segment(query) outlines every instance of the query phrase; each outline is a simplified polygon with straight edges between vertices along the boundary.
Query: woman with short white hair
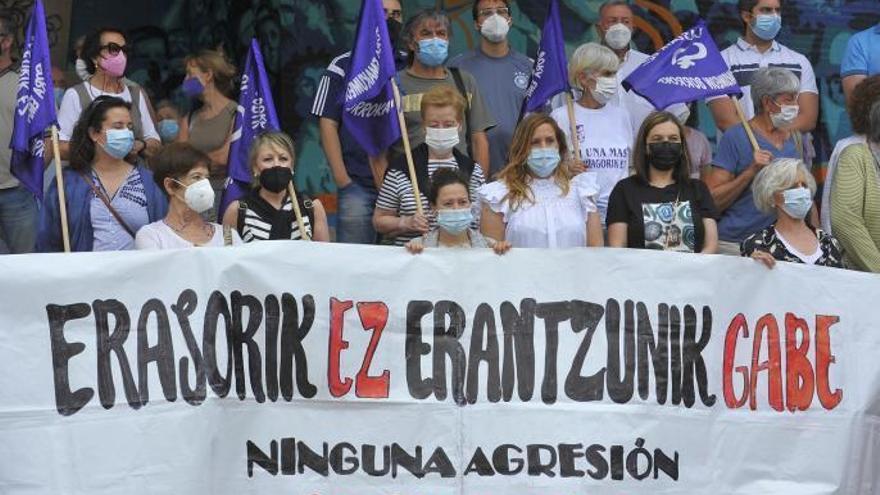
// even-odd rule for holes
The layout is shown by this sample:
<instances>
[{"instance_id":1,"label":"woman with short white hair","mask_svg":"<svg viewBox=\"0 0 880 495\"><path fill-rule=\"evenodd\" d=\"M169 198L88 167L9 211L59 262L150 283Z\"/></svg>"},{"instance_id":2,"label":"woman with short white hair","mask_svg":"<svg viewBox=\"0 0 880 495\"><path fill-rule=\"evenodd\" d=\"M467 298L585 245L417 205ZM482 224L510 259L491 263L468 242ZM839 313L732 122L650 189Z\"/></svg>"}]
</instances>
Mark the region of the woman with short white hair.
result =
<instances>
[{"instance_id":1,"label":"woman with short white hair","mask_svg":"<svg viewBox=\"0 0 880 495\"><path fill-rule=\"evenodd\" d=\"M812 207L816 186L815 181L801 160L788 158L776 159L757 174L751 187L755 205L763 213L776 215L776 222L763 230L748 237L741 244L741 254L757 260L772 268L776 261L782 261L843 268L842 248L835 238L819 229L811 226L805 219Z\"/></svg>"},{"instance_id":2,"label":"woman with short white hair","mask_svg":"<svg viewBox=\"0 0 880 495\"><path fill-rule=\"evenodd\" d=\"M625 108L608 104L618 93L617 73L620 63L616 54L609 48L596 43L586 43L575 50L569 62L569 76L571 85L581 91L581 96L574 106L574 117L580 151L578 159L571 135L572 128L567 106L556 109L551 115L565 133L576 173L585 172L593 175L599 187L597 203L603 227L605 226L608 203L611 192L619 181L630 175L629 162L634 139L630 116Z\"/></svg>"}]
</instances>

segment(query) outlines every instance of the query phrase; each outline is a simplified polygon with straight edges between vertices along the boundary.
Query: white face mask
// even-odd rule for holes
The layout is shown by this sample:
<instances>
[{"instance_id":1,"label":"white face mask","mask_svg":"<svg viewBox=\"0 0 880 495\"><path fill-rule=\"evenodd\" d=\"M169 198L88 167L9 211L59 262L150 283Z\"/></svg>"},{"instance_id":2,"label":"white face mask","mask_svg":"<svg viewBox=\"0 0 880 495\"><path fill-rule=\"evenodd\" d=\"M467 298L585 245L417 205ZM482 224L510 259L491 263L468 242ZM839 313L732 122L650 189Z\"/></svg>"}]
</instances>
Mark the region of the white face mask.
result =
<instances>
[{"instance_id":1,"label":"white face mask","mask_svg":"<svg viewBox=\"0 0 880 495\"><path fill-rule=\"evenodd\" d=\"M75 71L78 77L83 81L85 81L91 78L91 74L88 72L86 63L82 58L77 58L75 65Z\"/></svg>"},{"instance_id":2,"label":"white face mask","mask_svg":"<svg viewBox=\"0 0 880 495\"><path fill-rule=\"evenodd\" d=\"M590 91L594 99L600 104L604 105L616 95L618 90L618 85L616 77L598 77L596 80L596 89L591 89Z\"/></svg>"},{"instance_id":3,"label":"white face mask","mask_svg":"<svg viewBox=\"0 0 880 495\"><path fill-rule=\"evenodd\" d=\"M609 27L605 34L604 40L609 47L615 50L621 50L625 48L630 44L632 36L632 30L624 24L618 23Z\"/></svg>"},{"instance_id":4,"label":"white face mask","mask_svg":"<svg viewBox=\"0 0 880 495\"><path fill-rule=\"evenodd\" d=\"M487 19L483 21L481 28L481 34L489 41L495 43L499 43L505 40L510 28L507 19L496 13L491 16Z\"/></svg>"},{"instance_id":5,"label":"white face mask","mask_svg":"<svg viewBox=\"0 0 880 495\"><path fill-rule=\"evenodd\" d=\"M775 114L770 114L771 122L775 128L780 129L788 128L792 127L799 114L799 105L780 105L780 112Z\"/></svg>"},{"instance_id":6,"label":"white face mask","mask_svg":"<svg viewBox=\"0 0 880 495\"><path fill-rule=\"evenodd\" d=\"M215 195L209 179L205 178L197 181L192 184L187 186L175 180L179 184L185 187L184 200L187 206L194 211L198 213L202 213L213 207Z\"/></svg>"},{"instance_id":7,"label":"white face mask","mask_svg":"<svg viewBox=\"0 0 880 495\"><path fill-rule=\"evenodd\" d=\"M433 151L443 153L448 152L459 143L459 131L458 127L444 128L427 127L425 142Z\"/></svg>"}]
</instances>

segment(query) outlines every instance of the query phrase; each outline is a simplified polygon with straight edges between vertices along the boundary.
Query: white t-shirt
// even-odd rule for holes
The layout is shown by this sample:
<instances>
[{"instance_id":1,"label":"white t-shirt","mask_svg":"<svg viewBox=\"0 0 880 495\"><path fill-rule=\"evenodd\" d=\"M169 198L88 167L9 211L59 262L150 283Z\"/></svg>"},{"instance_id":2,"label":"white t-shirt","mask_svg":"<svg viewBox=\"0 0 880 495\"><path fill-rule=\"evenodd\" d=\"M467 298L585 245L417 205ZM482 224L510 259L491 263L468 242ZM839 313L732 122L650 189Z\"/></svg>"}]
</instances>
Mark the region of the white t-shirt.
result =
<instances>
[{"instance_id":1,"label":"white t-shirt","mask_svg":"<svg viewBox=\"0 0 880 495\"><path fill-rule=\"evenodd\" d=\"M517 248L571 248L587 246L587 220L589 214L596 211L595 199L598 192L594 176L584 173L572 178L567 196L563 196L561 189L552 178L531 180L530 186L534 202L525 201L515 209L511 209L506 196L509 190L506 184L500 180L482 186L479 191L480 198L492 211L502 214L505 225L505 239Z\"/></svg>"},{"instance_id":2,"label":"white t-shirt","mask_svg":"<svg viewBox=\"0 0 880 495\"><path fill-rule=\"evenodd\" d=\"M642 123L653 112L657 110L649 101L633 91L626 91L622 85L623 81L634 71L649 58L649 55L634 49L629 49L617 71L618 90L617 95L608 103L624 108L629 113L633 136L637 135ZM677 116L683 114L688 108L683 102L669 106L665 110Z\"/></svg>"},{"instance_id":3,"label":"white t-shirt","mask_svg":"<svg viewBox=\"0 0 880 495\"><path fill-rule=\"evenodd\" d=\"M180 249L196 247L194 244L182 238L162 220L146 225L137 231L135 242L135 249ZM225 246L223 227L215 223L210 223L214 230L214 234L211 240L207 243L198 247L221 247ZM242 245L243 243L238 233L235 229L231 229L232 245Z\"/></svg>"},{"instance_id":4,"label":"white t-shirt","mask_svg":"<svg viewBox=\"0 0 880 495\"><path fill-rule=\"evenodd\" d=\"M58 115L59 127L59 141L71 141L73 130L83 111L79 96L74 88L70 88L65 91ZM161 140L155 128L146 102L145 93L142 93L139 103L141 122L144 134L143 140L151 139ZM128 86L123 83L123 92L119 94L101 91L99 88L92 86L89 82L85 82L86 88L93 100L100 96L106 95L120 98L127 102L132 103L132 97Z\"/></svg>"},{"instance_id":5,"label":"white t-shirt","mask_svg":"<svg viewBox=\"0 0 880 495\"><path fill-rule=\"evenodd\" d=\"M630 157L634 139L629 115L625 109L616 106L606 105L599 109L588 109L576 103L574 107L575 118L582 159L588 168L586 174L593 176L599 189L596 203L604 226L609 196L615 185L621 180L629 176ZM566 106L553 111L551 115L565 133L569 148L572 149L571 128Z\"/></svg>"},{"instance_id":6,"label":"white t-shirt","mask_svg":"<svg viewBox=\"0 0 880 495\"><path fill-rule=\"evenodd\" d=\"M739 38L737 42L723 50L721 54L744 93L740 100L746 120L751 119L755 116L753 101L751 97L751 82L755 72L759 69L768 67L777 68L784 68L793 72L800 80L800 93L809 93L818 94L818 90L814 71L811 63L805 56L774 41L770 49L761 54L756 47ZM724 97L707 98L710 101Z\"/></svg>"}]
</instances>

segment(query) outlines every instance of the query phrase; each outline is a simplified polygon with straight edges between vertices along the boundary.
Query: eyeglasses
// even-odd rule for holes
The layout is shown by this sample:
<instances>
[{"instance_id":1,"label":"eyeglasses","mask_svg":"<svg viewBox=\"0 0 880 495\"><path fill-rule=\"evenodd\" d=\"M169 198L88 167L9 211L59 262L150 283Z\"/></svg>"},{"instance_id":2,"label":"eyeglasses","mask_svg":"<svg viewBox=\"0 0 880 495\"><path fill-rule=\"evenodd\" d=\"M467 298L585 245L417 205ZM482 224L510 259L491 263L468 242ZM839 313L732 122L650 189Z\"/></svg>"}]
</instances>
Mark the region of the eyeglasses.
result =
<instances>
[{"instance_id":1,"label":"eyeglasses","mask_svg":"<svg viewBox=\"0 0 880 495\"><path fill-rule=\"evenodd\" d=\"M114 42L111 42L107 44L100 47L101 51L106 50L111 56L115 56L122 52L128 55L130 51L130 47L126 45L120 45Z\"/></svg>"},{"instance_id":2,"label":"eyeglasses","mask_svg":"<svg viewBox=\"0 0 880 495\"><path fill-rule=\"evenodd\" d=\"M497 14L503 17L508 17L510 14L510 9L507 7L500 7L496 8L490 8L482 9L478 11L478 18L486 18L491 16Z\"/></svg>"},{"instance_id":3,"label":"eyeglasses","mask_svg":"<svg viewBox=\"0 0 880 495\"><path fill-rule=\"evenodd\" d=\"M399 21L402 19L402 11L398 9L393 10L383 9L385 14L387 18L393 19Z\"/></svg>"}]
</instances>

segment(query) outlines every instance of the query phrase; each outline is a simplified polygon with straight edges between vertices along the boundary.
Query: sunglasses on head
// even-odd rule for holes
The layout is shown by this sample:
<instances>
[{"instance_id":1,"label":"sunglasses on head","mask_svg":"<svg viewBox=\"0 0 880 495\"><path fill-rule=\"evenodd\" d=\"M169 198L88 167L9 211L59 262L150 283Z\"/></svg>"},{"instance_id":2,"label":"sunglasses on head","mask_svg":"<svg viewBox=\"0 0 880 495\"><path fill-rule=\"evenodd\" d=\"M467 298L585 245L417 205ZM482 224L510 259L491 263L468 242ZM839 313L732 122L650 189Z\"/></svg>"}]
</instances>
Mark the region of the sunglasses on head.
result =
<instances>
[{"instance_id":1,"label":"sunglasses on head","mask_svg":"<svg viewBox=\"0 0 880 495\"><path fill-rule=\"evenodd\" d=\"M128 55L131 49L126 45L120 45L114 42L111 42L107 44L100 47L102 51L105 50L112 56L115 56L122 52Z\"/></svg>"}]
</instances>

